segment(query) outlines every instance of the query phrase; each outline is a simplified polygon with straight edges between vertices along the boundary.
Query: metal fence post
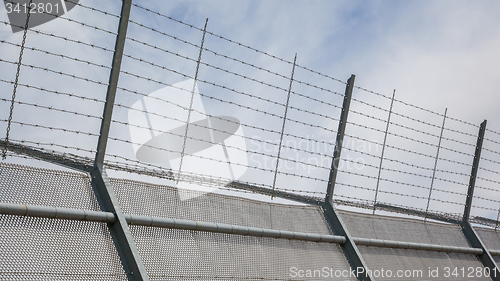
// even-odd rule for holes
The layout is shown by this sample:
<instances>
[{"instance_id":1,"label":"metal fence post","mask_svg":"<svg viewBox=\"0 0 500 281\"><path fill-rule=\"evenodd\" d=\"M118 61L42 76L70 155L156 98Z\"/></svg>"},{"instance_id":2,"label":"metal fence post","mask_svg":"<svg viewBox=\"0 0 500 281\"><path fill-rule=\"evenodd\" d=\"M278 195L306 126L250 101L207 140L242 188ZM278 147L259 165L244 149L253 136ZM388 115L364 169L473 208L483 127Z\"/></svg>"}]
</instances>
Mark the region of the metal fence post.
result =
<instances>
[{"instance_id":1,"label":"metal fence post","mask_svg":"<svg viewBox=\"0 0 500 281\"><path fill-rule=\"evenodd\" d=\"M289 104L290 96L293 80L295 69L296 64L297 54L295 54L290 81L285 108L285 112L284 112L282 128L280 136L280 142L278 147L278 151L276 164L273 182L273 195L271 196L271 200L274 196L274 194L277 177L278 170L282 144L283 143L283 139L286 121Z\"/></svg>"},{"instance_id":2,"label":"metal fence post","mask_svg":"<svg viewBox=\"0 0 500 281\"><path fill-rule=\"evenodd\" d=\"M474 190L477 173L478 168L484 135L487 121L485 120L480 124L480 129L478 135L475 151L473 163L468 188L466 201L465 208L463 216L463 222L468 221L472 205L473 194Z\"/></svg>"},{"instance_id":3,"label":"metal fence post","mask_svg":"<svg viewBox=\"0 0 500 281\"><path fill-rule=\"evenodd\" d=\"M147 273L128 225L120 207L112 186L103 166L111 121L112 114L117 88L126 37L126 36L132 1L133 0L123 0L118 30L107 92L97 149L94 166L94 170L90 173L91 175L92 186L100 205L101 209L106 212L111 212L115 214L117 220L113 223L108 223L108 228L129 280L149 280Z\"/></svg>"},{"instance_id":4,"label":"metal fence post","mask_svg":"<svg viewBox=\"0 0 500 281\"><path fill-rule=\"evenodd\" d=\"M347 82L337 134L335 148L330 172L327 192L323 208L323 214L334 234L346 237L346 244L340 245L350 265L352 270L358 273L356 277L358 280L371 281L373 279L363 258L341 218L337 212L333 204L333 199L334 189L340 158L342 146L347 120L354 83L355 75L351 75Z\"/></svg>"},{"instance_id":5,"label":"metal fence post","mask_svg":"<svg viewBox=\"0 0 500 281\"><path fill-rule=\"evenodd\" d=\"M475 152L471 173L468 189L465 208L463 218L461 224L461 228L464 235L472 247L481 248L484 252L478 256L479 259L485 268L489 268L490 272L490 277L495 281L500 281L500 271L495 261L487 249L479 236L470 223L469 219L472 203L474 189L480 157L487 121L485 120L481 123L478 135Z\"/></svg>"},{"instance_id":6,"label":"metal fence post","mask_svg":"<svg viewBox=\"0 0 500 281\"><path fill-rule=\"evenodd\" d=\"M358 280L366 281L370 281L374 280L359 250L342 219L337 212L332 202L327 200L324 204L323 207L324 216L330 227L334 235L340 235L346 237L346 243L341 246L345 256L348 261L350 265L352 270L357 273L356 276Z\"/></svg>"},{"instance_id":7,"label":"metal fence post","mask_svg":"<svg viewBox=\"0 0 500 281\"><path fill-rule=\"evenodd\" d=\"M325 200L328 202L333 200L333 196L336 179L340 158L342 146L347 120L350 104L353 88L355 77L355 75L351 75L347 82L343 103L343 105L339 123L336 140L333 158L329 178L328 186Z\"/></svg>"}]
</instances>

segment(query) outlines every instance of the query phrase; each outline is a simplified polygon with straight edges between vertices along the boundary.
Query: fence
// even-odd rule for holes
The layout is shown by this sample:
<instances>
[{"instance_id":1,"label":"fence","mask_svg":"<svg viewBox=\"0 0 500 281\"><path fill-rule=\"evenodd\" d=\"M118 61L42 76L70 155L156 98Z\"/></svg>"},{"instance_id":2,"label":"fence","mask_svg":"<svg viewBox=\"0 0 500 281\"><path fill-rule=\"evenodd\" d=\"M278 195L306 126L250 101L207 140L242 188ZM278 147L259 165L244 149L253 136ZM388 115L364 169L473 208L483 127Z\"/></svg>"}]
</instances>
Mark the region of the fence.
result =
<instances>
[{"instance_id":1,"label":"fence","mask_svg":"<svg viewBox=\"0 0 500 281\"><path fill-rule=\"evenodd\" d=\"M321 207L333 233L292 228L286 231L312 232L295 239L340 243L350 265L366 267L356 245L375 245L380 242L351 237L331 202L337 206L352 207L373 213L396 212L460 225L472 248L453 250L477 254L485 267L496 269L492 256L494 249L487 250L468 222L498 229L500 213L498 160L500 133L486 128L486 123L475 124L399 100L395 91L392 96L379 93L357 86L354 75L346 82L301 65L299 53L294 60L282 58L211 32L208 18L203 27L192 25L130 1L110 2L98 7L76 2L73 14L56 18L67 25L56 32L47 32L34 27L16 26L24 32L23 38L13 36L1 41L2 50L1 65L2 111L1 129L7 132L2 144L4 156L11 161L24 157L41 159L88 173L100 207L52 206L92 210L93 222L106 220L129 278L147 279L141 258L127 225L155 225L155 215L121 211L123 197L116 196L105 171L124 172L161 178L166 185L179 187L177 197L188 202L209 192L249 195L254 193L293 200ZM4 214L52 217L58 212L74 219L90 217L74 210L34 209L5 205ZM293 238L293 233L276 234L270 224L257 233L261 236ZM181 228L172 221L159 221L159 225L190 230L194 226L188 221ZM433 249L435 241L425 246L407 246L413 249ZM206 224L200 230L217 231L220 227ZM45 204L13 200L5 203ZM246 225L236 220L231 225ZM320 239L310 233L322 233ZM371 280L368 274L359 279ZM250 236L251 230L240 230ZM132 217L136 214L152 218ZM150 23L153 17L159 24Z\"/></svg>"}]
</instances>

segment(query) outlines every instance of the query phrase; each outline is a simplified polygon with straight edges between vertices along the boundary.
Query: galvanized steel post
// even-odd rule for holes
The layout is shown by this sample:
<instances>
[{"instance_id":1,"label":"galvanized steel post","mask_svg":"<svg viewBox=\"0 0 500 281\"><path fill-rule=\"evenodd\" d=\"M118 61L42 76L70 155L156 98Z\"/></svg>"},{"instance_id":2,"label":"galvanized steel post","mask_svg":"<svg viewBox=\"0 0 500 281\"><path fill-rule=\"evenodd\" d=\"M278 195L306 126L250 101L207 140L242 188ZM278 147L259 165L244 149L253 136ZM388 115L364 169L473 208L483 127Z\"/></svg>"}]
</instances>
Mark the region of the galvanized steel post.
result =
<instances>
[{"instance_id":1,"label":"galvanized steel post","mask_svg":"<svg viewBox=\"0 0 500 281\"><path fill-rule=\"evenodd\" d=\"M355 75L351 75L347 82L343 103L343 105L339 123L336 140L334 153L330 172L328 185L326 197L325 201L332 201L333 197L335 183L339 165L342 146L347 120L350 104L353 88L355 77Z\"/></svg>"},{"instance_id":2,"label":"galvanized steel post","mask_svg":"<svg viewBox=\"0 0 500 281\"><path fill-rule=\"evenodd\" d=\"M472 205L473 194L474 190L477 173L481 152L483 141L487 120L485 120L481 123L480 127L477 140L475 151L472 168L468 188L467 195L463 217L463 222L468 221Z\"/></svg>"},{"instance_id":3,"label":"galvanized steel post","mask_svg":"<svg viewBox=\"0 0 500 281\"><path fill-rule=\"evenodd\" d=\"M149 280L147 273L128 225L119 205L118 201L103 165L110 128L113 109L121 66L130 12L132 4L132 0L123 0L118 30L106 98L94 166L94 170L91 173L92 186L100 205L101 209L105 212L112 212L116 217L116 221L112 223L108 223L108 228L113 239L114 243L123 265L125 271L129 280Z\"/></svg>"},{"instance_id":4,"label":"galvanized steel post","mask_svg":"<svg viewBox=\"0 0 500 281\"><path fill-rule=\"evenodd\" d=\"M344 236L346 239L346 243L341 245L341 247L350 265L352 270L357 273L356 276L358 280L367 281L372 281L374 280L370 273L366 264L364 260L355 243L355 239L351 236L347 228L341 218L338 214L332 202L327 200L323 206L324 215L334 235Z\"/></svg>"},{"instance_id":5,"label":"galvanized steel post","mask_svg":"<svg viewBox=\"0 0 500 281\"><path fill-rule=\"evenodd\" d=\"M482 145L486 128L487 121L485 120L481 123L478 135L473 163L470 178L467 195L465 208L463 218L461 224L461 228L464 235L472 247L477 248L481 248L484 252L477 256L485 268L489 268L490 272L490 277L495 281L500 281L500 271L495 261L490 254L479 236L469 221L470 211L471 211L473 195L479 162L481 153Z\"/></svg>"}]
</instances>

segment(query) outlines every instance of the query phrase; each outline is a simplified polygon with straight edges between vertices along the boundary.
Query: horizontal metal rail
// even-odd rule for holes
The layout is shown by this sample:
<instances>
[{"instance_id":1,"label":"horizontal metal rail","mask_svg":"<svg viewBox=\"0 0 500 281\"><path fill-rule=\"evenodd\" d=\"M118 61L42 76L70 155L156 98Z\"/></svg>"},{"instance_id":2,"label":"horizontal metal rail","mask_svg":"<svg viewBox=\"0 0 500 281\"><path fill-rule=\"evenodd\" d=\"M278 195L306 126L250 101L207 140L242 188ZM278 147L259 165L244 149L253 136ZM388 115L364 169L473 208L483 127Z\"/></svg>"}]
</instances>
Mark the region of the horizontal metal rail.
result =
<instances>
[{"instance_id":1,"label":"horizontal metal rail","mask_svg":"<svg viewBox=\"0 0 500 281\"><path fill-rule=\"evenodd\" d=\"M201 231L261 237L268 237L320 242L344 244L346 240L344 236L327 235L279 230L215 223L178 219L166 218L147 216L123 214L128 224L133 225L148 226L164 228ZM116 222L116 218L114 214L110 212L92 211L64 208L18 204L4 203L0 203L0 214L15 215L33 217L87 221L112 223Z\"/></svg>"},{"instance_id":2,"label":"horizontal metal rail","mask_svg":"<svg viewBox=\"0 0 500 281\"><path fill-rule=\"evenodd\" d=\"M190 220L165 218L135 215L125 215L126 220L132 225L136 225L157 227L174 229L191 230L240 235L244 235L258 237L268 237L320 242L336 243L341 244L346 242L345 236L325 235L310 233L296 232L243 226L218 223L202 222Z\"/></svg>"},{"instance_id":3,"label":"horizontal metal rail","mask_svg":"<svg viewBox=\"0 0 500 281\"><path fill-rule=\"evenodd\" d=\"M179 219L167 218L148 216L124 214L125 219L129 225L134 225L185 230L203 231L209 232L261 237L277 238L329 243L346 244L346 237L337 235L324 235L312 233L296 232L244 226ZM114 223L116 219L115 215L110 212L94 211L75 209L19 204L0 203L0 214L14 215L58 219L63 219L96 222ZM362 238L353 237L352 239L355 244L361 246L369 246L387 248L393 248L445 252L449 252L480 255L484 252L481 248L460 247L387 240ZM487 250L493 256L500 256L500 250Z\"/></svg>"},{"instance_id":4,"label":"horizontal metal rail","mask_svg":"<svg viewBox=\"0 0 500 281\"><path fill-rule=\"evenodd\" d=\"M0 203L0 214L15 215L31 217L51 218L84 221L99 222L114 223L116 219L115 215L110 212L95 211L75 209L30 205L20 204Z\"/></svg>"},{"instance_id":5,"label":"horizontal metal rail","mask_svg":"<svg viewBox=\"0 0 500 281\"><path fill-rule=\"evenodd\" d=\"M483 253L483 250L479 248L462 247L450 246L446 246L434 244L428 244L408 242L376 239L360 238L352 237L353 241L358 245L379 247L392 248L406 249L423 250L430 251L459 253L479 255Z\"/></svg>"}]
</instances>

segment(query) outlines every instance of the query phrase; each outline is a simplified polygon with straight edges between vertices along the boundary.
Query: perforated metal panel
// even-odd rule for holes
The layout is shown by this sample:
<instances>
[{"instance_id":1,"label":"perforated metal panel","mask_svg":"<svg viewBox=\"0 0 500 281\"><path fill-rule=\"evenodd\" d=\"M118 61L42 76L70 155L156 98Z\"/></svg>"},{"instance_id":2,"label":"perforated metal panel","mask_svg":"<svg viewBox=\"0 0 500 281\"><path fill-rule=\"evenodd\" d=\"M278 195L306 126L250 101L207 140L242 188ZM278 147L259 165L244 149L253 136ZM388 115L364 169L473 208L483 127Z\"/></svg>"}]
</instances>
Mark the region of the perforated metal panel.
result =
<instances>
[{"instance_id":1,"label":"perforated metal panel","mask_svg":"<svg viewBox=\"0 0 500 281\"><path fill-rule=\"evenodd\" d=\"M0 163L0 202L7 203L29 204L56 207L74 208L97 211L101 210L92 189L88 174L82 173L58 171L11 164Z\"/></svg>"},{"instance_id":2,"label":"perforated metal panel","mask_svg":"<svg viewBox=\"0 0 500 281\"><path fill-rule=\"evenodd\" d=\"M404 249L399 249L359 246L360 251L369 269L380 274L384 271L393 273L392 277L378 275L375 279L380 280L492 280L482 274L476 274L476 270L484 270L483 265L475 255ZM401 218L377 216L341 211L341 215L352 236L357 237L380 239L451 246L470 247L459 226L450 224L427 222L405 218ZM431 276L429 270L433 270L434 274L437 268L437 277ZM475 270L472 278L468 276L471 269ZM449 275L445 277L446 271L450 271ZM404 276L397 276L398 271Z\"/></svg>"},{"instance_id":3,"label":"perforated metal panel","mask_svg":"<svg viewBox=\"0 0 500 281\"><path fill-rule=\"evenodd\" d=\"M240 225L265 228L323 234L332 234L319 208L311 206L303 206L275 204L216 194L204 194L197 191L186 191L200 196L184 201L180 201L176 188L168 186L149 184L130 180L112 179L112 183L124 213L175 218Z\"/></svg>"},{"instance_id":4,"label":"perforated metal panel","mask_svg":"<svg viewBox=\"0 0 500 281\"><path fill-rule=\"evenodd\" d=\"M0 280L127 280L119 258L105 224L101 223L35 218L4 215L0 215Z\"/></svg>"},{"instance_id":5,"label":"perforated metal panel","mask_svg":"<svg viewBox=\"0 0 500 281\"><path fill-rule=\"evenodd\" d=\"M428 222L424 223L423 221L391 217L376 216L357 213L350 213L342 211L340 214L350 232L353 237L357 237L400 241L420 243L445 245L449 246L470 247L459 226L457 225Z\"/></svg>"},{"instance_id":6,"label":"perforated metal panel","mask_svg":"<svg viewBox=\"0 0 500 281\"><path fill-rule=\"evenodd\" d=\"M126 280L126 276L106 224L101 223L0 215L0 280ZM0 167L0 202L84 209L99 211L99 205L93 193L89 178L86 174L57 171L2 163Z\"/></svg>"},{"instance_id":7,"label":"perforated metal panel","mask_svg":"<svg viewBox=\"0 0 500 281\"><path fill-rule=\"evenodd\" d=\"M495 231L494 229L480 228L475 228L476 231L487 248L491 250L500 250L500 235L499 230Z\"/></svg>"},{"instance_id":8,"label":"perforated metal panel","mask_svg":"<svg viewBox=\"0 0 500 281\"><path fill-rule=\"evenodd\" d=\"M309 242L285 239L263 238L235 235L164 229L131 226L131 230L151 280L291 280L357 280L350 278L334 278L317 276L313 278L300 277L294 273L301 270L316 270L321 271L325 268L349 270L349 266L340 248L337 244Z\"/></svg>"},{"instance_id":9,"label":"perforated metal panel","mask_svg":"<svg viewBox=\"0 0 500 281\"><path fill-rule=\"evenodd\" d=\"M379 281L390 280L416 280L420 281L425 280L492 280L488 277L484 277L483 273L475 275L476 269L483 270L485 269L475 255L438 252L416 250L400 249L383 248L360 246L359 249L369 269L373 271L375 280ZM435 272L436 268L438 273L435 278L430 272L430 270ZM470 268L474 270L473 275L468 276ZM388 272L391 272L392 276L388 277ZM457 268L456 275L452 274ZM384 270L385 275L381 275ZM462 275L462 269L464 270Z\"/></svg>"}]
</instances>

